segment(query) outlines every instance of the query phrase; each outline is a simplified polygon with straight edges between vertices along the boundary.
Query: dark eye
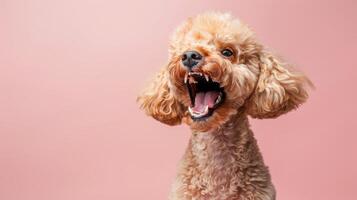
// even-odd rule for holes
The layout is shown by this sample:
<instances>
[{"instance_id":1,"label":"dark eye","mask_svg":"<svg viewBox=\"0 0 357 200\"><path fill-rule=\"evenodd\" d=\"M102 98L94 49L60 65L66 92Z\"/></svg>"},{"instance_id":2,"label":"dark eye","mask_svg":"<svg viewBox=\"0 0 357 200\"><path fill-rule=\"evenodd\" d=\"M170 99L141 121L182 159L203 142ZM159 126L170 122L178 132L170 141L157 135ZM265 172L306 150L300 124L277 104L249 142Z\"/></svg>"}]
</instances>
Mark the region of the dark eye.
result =
<instances>
[{"instance_id":1,"label":"dark eye","mask_svg":"<svg viewBox=\"0 0 357 200\"><path fill-rule=\"evenodd\" d=\"M222 55L226 57L229 57L233 55L233 51L229 49L223 49L221 52Z\"/></svg>"}]
</instances>

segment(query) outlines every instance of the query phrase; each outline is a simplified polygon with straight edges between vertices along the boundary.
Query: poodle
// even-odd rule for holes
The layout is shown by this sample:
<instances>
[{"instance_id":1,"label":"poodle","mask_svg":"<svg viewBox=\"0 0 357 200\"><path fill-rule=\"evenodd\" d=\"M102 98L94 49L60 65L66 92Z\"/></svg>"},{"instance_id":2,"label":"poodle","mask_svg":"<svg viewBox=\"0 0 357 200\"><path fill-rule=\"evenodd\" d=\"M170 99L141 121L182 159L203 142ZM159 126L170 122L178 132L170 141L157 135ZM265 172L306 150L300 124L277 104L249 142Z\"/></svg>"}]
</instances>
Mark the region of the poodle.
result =
<instances>
[{"instance_id":1,"label":"poodle","mask_svg":"<svg viewBox=\"0 0 357 200\"><path fill-rule=\"evenodd\" d=\"M207 12L188 19L175 31L169 45L169 61L159 72L150 86L137 98L142 109L150 116L163 123L170 125L187 124L192 131L189 143L178 169L178 173L173 185L169 199L174 200L273 200L276 196L267 165L265 165L248 121L248 116L261 119L266 118L275 118L296 108L308 98L307 88L312 85L308 78L282 61L257 41L251 30L240 21L225 13Z\"/></svg>"}]
</instances>

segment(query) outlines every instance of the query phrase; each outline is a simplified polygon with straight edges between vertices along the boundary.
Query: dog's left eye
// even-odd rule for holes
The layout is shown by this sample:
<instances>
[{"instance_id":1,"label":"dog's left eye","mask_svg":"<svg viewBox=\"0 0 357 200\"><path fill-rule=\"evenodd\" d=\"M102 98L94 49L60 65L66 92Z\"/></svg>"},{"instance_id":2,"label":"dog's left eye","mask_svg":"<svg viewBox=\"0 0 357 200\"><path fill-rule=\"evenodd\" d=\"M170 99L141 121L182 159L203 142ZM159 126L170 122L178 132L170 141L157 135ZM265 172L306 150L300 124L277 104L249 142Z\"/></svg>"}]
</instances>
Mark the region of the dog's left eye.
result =
<instances>
[{"instance_id":1,"label":"dog's left eye","mask_svg":"<svg viewBox=\"0 0 357 200\"><path fill-rule=\"evenodd\" d=\"M229 49L223 49L221 52L222 55L226 57L229 57L233 55L233 51Z\"/></svg>"}]
</instances>

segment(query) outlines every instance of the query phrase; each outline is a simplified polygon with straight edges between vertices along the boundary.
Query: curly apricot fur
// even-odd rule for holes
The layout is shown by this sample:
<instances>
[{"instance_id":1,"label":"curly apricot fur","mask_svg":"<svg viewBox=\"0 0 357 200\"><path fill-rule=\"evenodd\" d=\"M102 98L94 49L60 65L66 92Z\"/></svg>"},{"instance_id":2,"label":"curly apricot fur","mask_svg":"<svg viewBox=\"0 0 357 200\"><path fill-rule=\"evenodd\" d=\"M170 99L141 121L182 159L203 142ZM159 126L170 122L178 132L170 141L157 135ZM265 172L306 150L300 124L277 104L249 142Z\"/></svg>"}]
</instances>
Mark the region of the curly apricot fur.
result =
<instances>
[{"instance_id":1,"label":"curly apricot fur","mask_svg":"<svg viewBox=\"0 0 357 200\"><path fill-rule=\"evenodd\" d=\"M267 167L264 162L253 134L249 127L248 115L257 118L273 118L290 111L306 101L308 97L306 86L311 85L310 81L302 74L281 61L255 39L253 32L245 25L228 14L214 13L210 12L189 19L178 28L170 41L169 56L169 64L162 69L150 87L148 87L138 99L141 106L147 114L164 123L174 125L184 122L190 126L192 134L189 144L179 167L178 174L172 188L170 200L178 200L275 200L275 190ZM226 98L222 105L215 110L212 116L203 121L193 121L189 115L187 109L190 104L188 92L183 81L187 72L181 63L181 56L183 52L193 49L201 53L205 58L204 63L195 70L207 74L215 81L219 82L226 94ZM235 54L233 58L228 59L221 55L220 50L225 47L233 48Z\"/></svg>"}]
</instances>

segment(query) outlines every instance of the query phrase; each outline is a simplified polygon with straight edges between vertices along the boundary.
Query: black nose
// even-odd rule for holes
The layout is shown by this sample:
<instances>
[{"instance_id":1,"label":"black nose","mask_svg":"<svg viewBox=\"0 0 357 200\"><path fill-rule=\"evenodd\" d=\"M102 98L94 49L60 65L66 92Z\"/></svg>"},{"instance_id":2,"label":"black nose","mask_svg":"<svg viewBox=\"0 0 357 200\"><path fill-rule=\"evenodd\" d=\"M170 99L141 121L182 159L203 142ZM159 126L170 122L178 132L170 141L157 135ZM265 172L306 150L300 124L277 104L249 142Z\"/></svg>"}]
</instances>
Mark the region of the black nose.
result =
<instances>
[{"instance_id":1,"label":"black nose","mask_svg":"<svg viewBox=\"0 0 357 200\"><path fill-rule=\"evenodd\" d=\"M196 51L186 51L182 56L182 61L183 65L187 67L189 69L193 68L195 66L202 61L203 58L201 54L200 54Z\"/></svg>"}]
</instances>

